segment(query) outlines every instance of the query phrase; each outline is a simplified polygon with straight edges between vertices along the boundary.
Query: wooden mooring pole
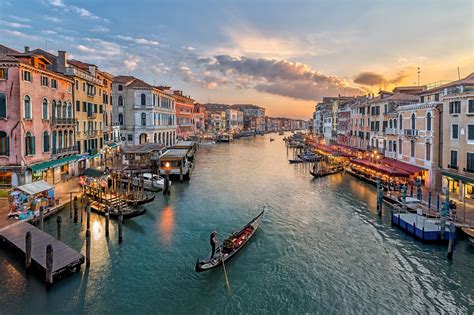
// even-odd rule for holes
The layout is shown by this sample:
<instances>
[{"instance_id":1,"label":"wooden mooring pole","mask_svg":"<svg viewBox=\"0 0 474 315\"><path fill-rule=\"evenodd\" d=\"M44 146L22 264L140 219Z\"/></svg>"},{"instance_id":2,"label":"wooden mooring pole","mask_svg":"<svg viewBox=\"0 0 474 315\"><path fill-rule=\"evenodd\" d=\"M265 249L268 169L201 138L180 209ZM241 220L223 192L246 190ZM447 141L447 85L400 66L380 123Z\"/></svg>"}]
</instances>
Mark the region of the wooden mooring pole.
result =
<instances>
[{"instance_id":1,"label":"wooden mooring pole","mask_svg":"<svg viewBox=\"0 0 474 315\"><path fill-rule=\"evenodd\" d=\"M86 210L87 209L86 217L86 221L87 223L86 227L89 231L90 227L90 223L91 209L91 205L89 201L87 204Z\"/></svg>"},{"instance_id":2,"label":"wooden mooring pole","mask_svg":"<svg viewBox=\"0 0 474 315\"><path fill-rule=\"evenodd\" d=\"M57 218L57 239L60 240L61 240L61 227L62 219L61 215L58 215Z\"/></svg>"},{"instance_id":3,"label":"wooden mooring pole","mask_svg":"<svg viewBox=\"0 0 474 315\"><path fill-rule=\"evenodd\" d=\"M53 248L51 244L48 244L46 248L46 285L49 287L53 285L53 259L54 257Z\"/></svg>"},{"instance_id":4,"label":"wooden mooring pole","mask_svg":"<svg viewBox=\"0 0 474 315\"><path fill-rule=\"evenodd\" d=\"M110 212L110 208L108 207L106 208L105 217L105 234L108 239L109 236L109 228Z\"/></svg>"},{"instance_id":5,"label":"wooden mooring pole","mask_svg":"<svg viewBox=\"0 0 474 315\"><path fill-rule=\"evenodd\" d=\"M69 211L69 218L72 219L72 213L73 209L72 211L73 203L72 196L72 192L70 192L70 196Z\"/></svg>"},{"instance_id":6,"label":"wooden mooring pole","mask_svg":"<svg viewBox=\"0 0 474 315\"><path fill-rule=\"evenodd\" d=\"M455 245L456 237L456 228L453 222L451 222L450 225L450 234L448 248L447 258L452 261L454 249Z\"/></svg>"},{"instance_id":7,"label":"wooden mooring pole","mask_svg":"<svg viewBox=\"0 0 474 315\"><path fill-rule=\"evenodd\" d=\"M78 200L77 196L75 196L73 202L74 213L74 217L73 222L76 223L78 222Z\"/></svg>"},{"instance_id":8,"label":"wooden mooring pole","mask_svg":"<svg viewBox=\"0 0 474 315\"><path fill-rule=\"evenodd\" d=\"M31 266L31 259L32 241L32 236L31 231L27 231L25 237L25 265L26 269L29 269Z\"/></svg>"},{"instance_id":9,"label":"wooden mooring pole","mask_svg":"<svg viewBox=\"0 0 474 315\"><path fill-rule=\"evenodd\" d=\"M123 239L123 234L122 236L123 230L123 215L121 207L121 205L119 206L118 215L118 227L119 233L118 239L119 237L119 243L121 243Z\"/></svg>"},{"instance_id":10,"label":"wooden mooring pole","mask_svg":"<svg viewBox=\"0 0 474 315\"><path fill-rule=\"evenodd\" d=\"M89 267L90 265L91 246L91 234L89 228L87 228L86 233L86 267Z\"/></svg>"},{"instance_id":11,"label":"wooden mooring pole","mask_svg":"<svg viewBox=\"0 0 474 315\"><path fill-rule=\"evenodd\" d=\"M39 210L40 229L43 230L44 224L44 209L42 205Z\"/></svg>"}]
</instances>

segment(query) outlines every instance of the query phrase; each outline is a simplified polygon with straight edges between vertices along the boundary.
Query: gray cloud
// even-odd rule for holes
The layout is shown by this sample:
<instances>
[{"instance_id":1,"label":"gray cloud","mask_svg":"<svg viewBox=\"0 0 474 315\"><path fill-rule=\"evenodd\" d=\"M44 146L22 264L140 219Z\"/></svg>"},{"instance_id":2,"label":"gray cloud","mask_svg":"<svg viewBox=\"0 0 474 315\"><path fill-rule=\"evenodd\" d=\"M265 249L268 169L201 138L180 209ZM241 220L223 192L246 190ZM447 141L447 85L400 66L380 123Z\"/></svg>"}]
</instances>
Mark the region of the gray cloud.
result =
<instances>
[{"instance_id":1,"label":"gray cloud","mask_svg":"<svg viewBox=\"0 0 474 315\"><path fill-rule=\"evenodd\" d=\"M390 79L387 78L380 74L372 72L363 72L357 75L354 79L354 83L360 84L363 85L374 85L390 83L394 84L398 83L408 76L407 75L404 71L399 71L396 76Z\"/></svg>"},{"instance_id":2,"label":"gray cloud","mask_svg":"<svg viewBox=\"0 0 474 315\"><path fill-rule=\"evenodd\" d=\"M364 93L362 89L351 85L339 77L324 74L313 69L306 64L284 60L242 57L238 58L227 55L219 55L212 58L196 58L195 63L196 67L201 68L201 72L204 76L206 82L212 81L221 84L232 84L239 88L250 88L261 92L298 99L307 100L317 100L327 95L348 94L352 95ZM193 81L189 74L185 76L188 81ZM194 77L201 77L195 74Z\"/></svg>"}]
</instances>

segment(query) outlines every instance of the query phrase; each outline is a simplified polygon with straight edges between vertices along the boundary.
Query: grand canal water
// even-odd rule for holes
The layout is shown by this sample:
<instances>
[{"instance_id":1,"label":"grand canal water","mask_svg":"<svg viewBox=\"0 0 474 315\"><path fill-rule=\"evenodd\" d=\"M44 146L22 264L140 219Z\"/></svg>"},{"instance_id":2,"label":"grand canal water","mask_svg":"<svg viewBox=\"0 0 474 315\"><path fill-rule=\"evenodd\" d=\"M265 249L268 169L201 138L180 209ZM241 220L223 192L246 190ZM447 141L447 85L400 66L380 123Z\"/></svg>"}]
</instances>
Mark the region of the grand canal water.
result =
<instances>
[{"instance_id":1,"label":"grand canal water","mask_svg":"<svg viewBox=\"0 0 474 315\"><path fill-rule=\"evenodd\" d=\"M115 222L108 242L104 236L104 219L97 216L92 217L92 263L90 268L60 281L50 290L46 290L42 281L35 275L26 275L20 259L4 250L0 251L0 314L25 313L167 313L180 314L221 313L321 313L328 314L351 313L472 313L474 309L474 248L465 240L459 241L452 262L446 261L446 246L421 244L391 226L388 215L380 218L375 213L375 196L373 188L347 175L340 175L313 180L304 166L287 164L287 151L280 136L273 135L277 140L271 143L268 136L237 140L230 145L222 144L200 149L192 179L189 183L173 183L171 196L165 199L159 194L153 203L148 205L146 215L127 221L124 227L124 243L118 245ZM263 203L268 206L261 228L243 251L226 265L233 294L227 293L222 268L196 275L194 268L196 258L204 256L209 252L209 231L217 230L221 237L237 229L258 213ZM84 228L70 222L66 211L66 222L63 227L63 240L75 248L84 251ZM54 235L56 219L46 222L46 229Z\"/></svg>"}]
</instances>

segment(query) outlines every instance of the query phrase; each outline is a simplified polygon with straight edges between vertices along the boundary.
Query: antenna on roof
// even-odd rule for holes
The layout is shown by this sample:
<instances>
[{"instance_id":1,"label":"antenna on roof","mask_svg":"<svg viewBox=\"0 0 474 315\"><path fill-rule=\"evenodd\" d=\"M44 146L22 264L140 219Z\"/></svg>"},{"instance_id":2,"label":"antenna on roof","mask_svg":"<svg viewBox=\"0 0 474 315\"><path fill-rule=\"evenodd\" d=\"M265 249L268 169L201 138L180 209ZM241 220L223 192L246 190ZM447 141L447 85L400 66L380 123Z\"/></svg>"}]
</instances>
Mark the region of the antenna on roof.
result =
<instances>
[{"instance_id":1,"label":"antenna on roof","mask_svg":"<svg viewBox=\"0 0 474 315\"><path fill-rule=\"evenodd\" d=\"M458 65L457 69L458 73L458 80L460 80L460 69Z\"/></svg>"},{"instance_id":2,"label":"antenna on roof","mask_svg":"<svg viewBox=\"0 0 474 315\"><path fill-rule=\"evenodd\" d=\"M420 67L417 67L418 82L418 86L420 86L420 74L421 72Z\"/></svg>"}]
</instances>

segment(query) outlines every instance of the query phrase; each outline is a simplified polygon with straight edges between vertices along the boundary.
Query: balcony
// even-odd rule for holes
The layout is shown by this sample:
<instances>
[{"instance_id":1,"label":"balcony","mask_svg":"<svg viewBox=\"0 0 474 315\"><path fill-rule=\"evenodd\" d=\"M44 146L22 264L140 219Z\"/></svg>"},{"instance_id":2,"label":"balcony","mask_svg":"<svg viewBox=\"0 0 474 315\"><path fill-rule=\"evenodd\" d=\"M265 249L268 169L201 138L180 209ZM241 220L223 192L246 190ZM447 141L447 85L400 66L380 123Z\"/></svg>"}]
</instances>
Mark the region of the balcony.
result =
<instances>
[{"instance_id":1,"label":"balcony","mask_svg":"<svg viewBox=\"0 0 474 315\"><path fill-rule=\"evenodd\" d=\"M418 137L419 135L419 131L416 129L404 129L404 136L409 137Z\"/></svg>"},{"instance_id":2,"label":"balcony","mask_svg":"<svg viewBox=\"0 0 474 315\"><path fill-rule=\"evenodd\" d=\"M77 150L77 146L70 146L72 147L57 148L53 148L52 151L53 155L61 155L72 154L77 153L78 149Z\"/></svg>"},{"instance_id":3,"label":"balcony","mask_svg":"<svg viewBox=\"0 0 474 315\"><path fill-rule=\"evenodd\" d=\"M474 173L474 169L468 168L463 168L463 171L467 173Z\"/></svg>"},{"instance_id":4,"label":"balcony","mask_svg":"<svg viewBox=\"0 0 474 315\"><path fill-rule=\"evenodd\" d=\"M77 119L73 118L59 118L53 117L51 120L51 125L54 126L60 126L71 125L75 126L76 125Z\"/></svg>"},{"instance_id":5,"label":"balcony","mask_svg":"<svg viewBox=\"0 0 474 315\"><path fill-rule=\"evenodd\" d=\"M83 136L87 137L91 138L89 137L94 137L99 136L100 132L101 131L95 130L90 130L86 131L83 131L82 134Z\"/></svg>"},{"instance_id":6,"label":"balcony","mask_svg":"<svg viewBox=\"0 0 474 315\"><path fill-rule=\"evenodd\" d=\"M398 135L398 129L396 128L386 128L385 131L386 134L389 135Z\"/></svg>"}]
</instances>

